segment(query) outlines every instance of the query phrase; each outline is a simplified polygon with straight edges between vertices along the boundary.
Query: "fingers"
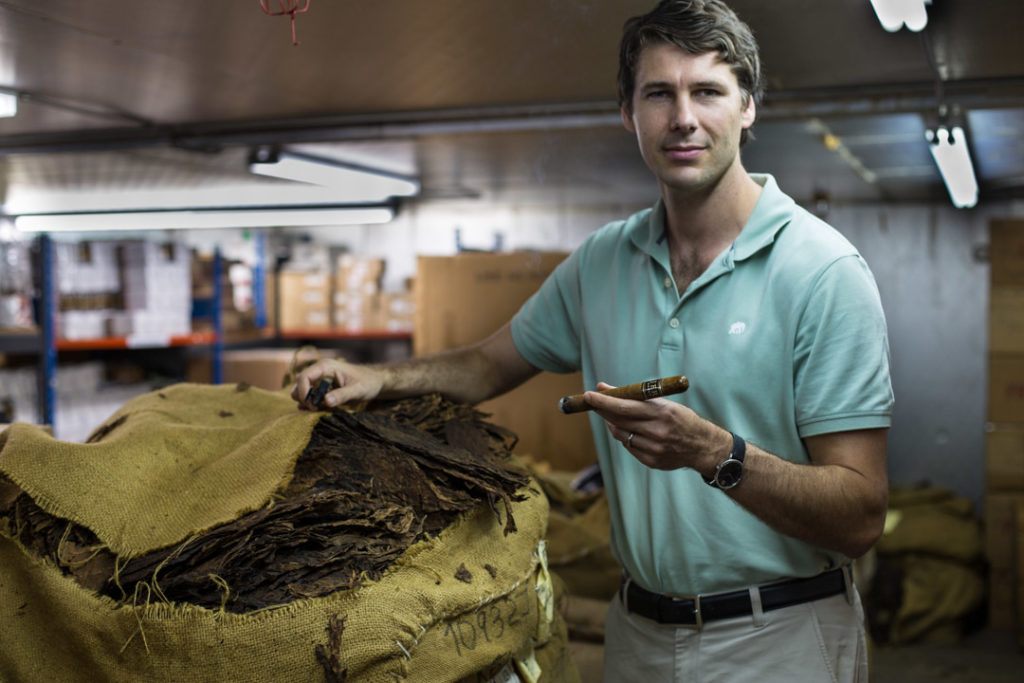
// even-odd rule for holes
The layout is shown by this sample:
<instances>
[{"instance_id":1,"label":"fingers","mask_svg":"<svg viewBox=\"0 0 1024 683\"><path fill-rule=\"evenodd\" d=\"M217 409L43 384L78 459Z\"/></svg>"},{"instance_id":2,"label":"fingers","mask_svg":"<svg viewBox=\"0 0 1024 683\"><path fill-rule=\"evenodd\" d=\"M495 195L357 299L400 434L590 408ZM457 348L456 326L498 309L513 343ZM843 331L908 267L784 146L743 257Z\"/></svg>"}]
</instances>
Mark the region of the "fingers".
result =
<instances>
[{"instance_id":1,"label":"fingers","mask_svg":"<svg viewBox=\"0 0 1024 683\"><path fill-rule=\"evenodd\" d=\"M324 410L352 402L372 400L378 397L382 391L384 374L367 366L355 365L335 360L319 361L305 370L297 377L292 396L302 409L315 410ZM321 396L309 396L310 389L317 387L325 380L331 383L329 390Z\"/></svg>"},{"instance_id":2,"label":"fingers","mask_svg":"<svg viewBox=\"0 0 1024 683\"><path fill-rule=\"evenodd\" d=\"M292 398L299 403L300 408L315 410L319 407L311 404L308 400L311 388L318 386L323 379L337 381L338 374L333 361L319 361L302 371L296 379L296 383L291 393Z\"/></svg>"},{"instance_id":3,"label":"fingers","mask_svg":"<svg viewBox=\"0 0 1024 683\"><path fill-rule=\"evenodd\" d=\"M641 419L647 414L648 408L644 404L649 402L614 397L600 392L614 387L600 381L597 386L597 391L584 391L584 400L606 419L609 419L605 413L631 419Z\"/></svg>"}]
</instances>

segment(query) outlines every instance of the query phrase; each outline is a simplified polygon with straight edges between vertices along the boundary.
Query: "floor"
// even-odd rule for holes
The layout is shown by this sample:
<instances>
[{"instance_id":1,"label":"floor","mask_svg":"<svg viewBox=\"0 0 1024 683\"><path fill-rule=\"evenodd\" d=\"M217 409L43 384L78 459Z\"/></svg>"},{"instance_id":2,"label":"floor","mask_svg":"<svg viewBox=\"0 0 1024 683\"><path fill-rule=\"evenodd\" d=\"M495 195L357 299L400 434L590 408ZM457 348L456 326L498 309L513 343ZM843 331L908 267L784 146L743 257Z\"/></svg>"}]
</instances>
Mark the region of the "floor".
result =
<instances>
[{"instance_id":1,"label":"floor","mask_svg":"<svg viewBox=\"0 0 1024 683\"><path fill-rule=\"evenodd\" d=\"M1009 631L982 631L954 644L918 644L887 648L873 648L870 654L871 664L871 683L1021 683L1024 679L1024 650L1018 644L1015 634ZM601 682L601 673L603 646L596 643L572 641L571 649L583 683Z\"/></svg>"}]
</instances>

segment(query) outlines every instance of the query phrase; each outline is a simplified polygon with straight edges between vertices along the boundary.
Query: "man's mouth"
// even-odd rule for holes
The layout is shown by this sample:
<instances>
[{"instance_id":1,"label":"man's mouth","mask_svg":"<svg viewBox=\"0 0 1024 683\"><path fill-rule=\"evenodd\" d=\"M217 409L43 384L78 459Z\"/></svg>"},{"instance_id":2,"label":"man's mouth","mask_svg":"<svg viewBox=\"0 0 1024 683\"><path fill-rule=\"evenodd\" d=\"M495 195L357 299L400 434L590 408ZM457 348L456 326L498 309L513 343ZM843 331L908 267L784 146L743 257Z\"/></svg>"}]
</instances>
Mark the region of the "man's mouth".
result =
<instances>
[{"instance_id":1,"label":"man's mouth","mask_svg":"<svg viewBox=\"0 0 1024 683\"><path fill-rule=\"evenodd\" d=\"M664 148L665 153L670 159L679 160L690 160L699 156L705 149L703 146L695 145L672 145Z\"/></svg>"}]
</instances>

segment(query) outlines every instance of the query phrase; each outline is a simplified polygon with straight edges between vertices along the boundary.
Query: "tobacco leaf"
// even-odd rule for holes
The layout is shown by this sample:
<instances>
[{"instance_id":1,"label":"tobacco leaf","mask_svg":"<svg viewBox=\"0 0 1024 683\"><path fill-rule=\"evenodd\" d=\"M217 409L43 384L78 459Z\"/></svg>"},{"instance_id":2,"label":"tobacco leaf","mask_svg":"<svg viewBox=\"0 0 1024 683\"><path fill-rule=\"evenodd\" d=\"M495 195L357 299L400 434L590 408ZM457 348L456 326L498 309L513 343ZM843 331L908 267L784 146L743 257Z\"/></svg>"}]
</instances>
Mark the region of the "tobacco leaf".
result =
<instances>
[{"instance_id":1,"label":"tobacco leaf","mask_svg":"<svg viewBox=\"0 0 1024 683\"><path fill-rule=\"evenodd\" d=\"M22 492L20 488L1 473L0 474L0 516L10 509L14 502Z\"/></svg>"}]
</instances>

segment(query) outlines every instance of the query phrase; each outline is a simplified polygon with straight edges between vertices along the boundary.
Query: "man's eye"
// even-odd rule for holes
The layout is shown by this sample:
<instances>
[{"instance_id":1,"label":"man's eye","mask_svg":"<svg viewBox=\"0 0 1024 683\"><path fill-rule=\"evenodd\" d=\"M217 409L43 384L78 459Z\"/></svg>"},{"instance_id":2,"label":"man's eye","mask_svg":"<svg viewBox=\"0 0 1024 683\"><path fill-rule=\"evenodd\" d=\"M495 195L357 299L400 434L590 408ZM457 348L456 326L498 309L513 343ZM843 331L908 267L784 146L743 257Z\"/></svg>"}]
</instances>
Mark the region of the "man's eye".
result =
<instances>
[{"instance_id":1,"label":"man's eye","mask_svg":"<svg viewBox=\"0 0 1024 683\"><path fill-rule=\"evenodd\" d=\"M651 91L646 94L649 99L655 99L667 97L671 94L668 91L660 90L658 91Z\"/></svg>"}]
</instances>

